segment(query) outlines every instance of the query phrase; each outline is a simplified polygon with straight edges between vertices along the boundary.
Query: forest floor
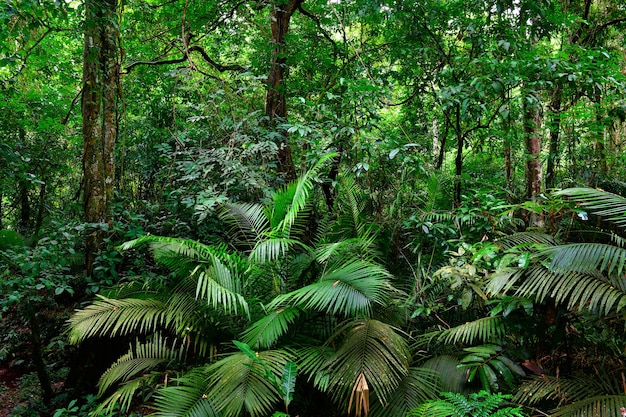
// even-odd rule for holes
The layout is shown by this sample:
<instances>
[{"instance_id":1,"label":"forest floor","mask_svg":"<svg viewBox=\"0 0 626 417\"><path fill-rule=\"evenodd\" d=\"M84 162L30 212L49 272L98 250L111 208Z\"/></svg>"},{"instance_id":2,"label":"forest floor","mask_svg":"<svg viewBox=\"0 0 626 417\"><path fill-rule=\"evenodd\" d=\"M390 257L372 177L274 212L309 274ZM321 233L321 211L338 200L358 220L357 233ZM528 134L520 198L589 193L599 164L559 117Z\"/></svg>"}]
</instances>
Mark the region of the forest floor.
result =
<instances>
[{"instance_id":1,"label":"forest floor","mask_svg":"<svg viewBox=\"0 0 626 417\"><path fill-rule=\"evenodd\" d=\"M22 376L22 372L19 370L0 363L0 417L7 417L14 408L18 405L20 400L19 389L20 382L18 377Z\"/></svg>"}]
</instances>

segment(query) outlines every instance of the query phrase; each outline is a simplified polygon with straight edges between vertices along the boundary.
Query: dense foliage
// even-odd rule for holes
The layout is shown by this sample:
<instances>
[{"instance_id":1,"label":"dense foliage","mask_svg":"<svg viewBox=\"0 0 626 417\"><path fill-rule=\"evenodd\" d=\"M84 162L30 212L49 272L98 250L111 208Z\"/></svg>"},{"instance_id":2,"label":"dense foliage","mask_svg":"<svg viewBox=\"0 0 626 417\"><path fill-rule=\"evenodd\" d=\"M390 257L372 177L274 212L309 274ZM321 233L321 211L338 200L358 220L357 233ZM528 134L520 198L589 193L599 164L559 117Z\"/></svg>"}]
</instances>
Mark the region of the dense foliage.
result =
<instances>
[{"instance_id":1,"label":"dense foliage","mask_svg":"<svg viewBox=\"0 0 626 417\"><path fill-rule=\"evenodd\" d=\"M4 0L0 5L0 237L0 398L12 416L210 416L229 417L467 415L502 416L619 416L626 405L624 314L626 310L626 142L625 1L429 0L422 1L214 0Z\"/></svg>"}]
</instances>

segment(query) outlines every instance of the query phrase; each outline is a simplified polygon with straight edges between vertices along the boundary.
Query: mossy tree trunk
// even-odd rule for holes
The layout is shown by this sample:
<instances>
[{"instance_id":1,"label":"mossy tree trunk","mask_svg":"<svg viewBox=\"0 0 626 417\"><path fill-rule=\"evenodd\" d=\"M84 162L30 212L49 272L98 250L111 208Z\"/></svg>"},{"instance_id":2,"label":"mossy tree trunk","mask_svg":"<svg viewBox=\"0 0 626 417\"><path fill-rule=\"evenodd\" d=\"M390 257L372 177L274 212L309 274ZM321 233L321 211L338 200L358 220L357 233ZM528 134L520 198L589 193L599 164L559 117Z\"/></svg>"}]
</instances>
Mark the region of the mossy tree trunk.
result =
<instances>
[{"instance_id":1,"label":"mossy tree trunk","mask_svg":"<svg viewBox=\"0 0 626 417\"><path fill-rule=\"evenodd\" d=\"M84 154L83 159L84 181L84 200L85 220L88 225L86 233L86 250L85 255L87 274L92 275L96 257L101 248L106 234L104 225L110 224L110 206L113 199L114 185L114 148L117 135L117 101L119 82L119 28L117 20L117 0L86 0L85 5L85 36L83 74L83 90L82 105Z\"/></svg>"}]
</instances>

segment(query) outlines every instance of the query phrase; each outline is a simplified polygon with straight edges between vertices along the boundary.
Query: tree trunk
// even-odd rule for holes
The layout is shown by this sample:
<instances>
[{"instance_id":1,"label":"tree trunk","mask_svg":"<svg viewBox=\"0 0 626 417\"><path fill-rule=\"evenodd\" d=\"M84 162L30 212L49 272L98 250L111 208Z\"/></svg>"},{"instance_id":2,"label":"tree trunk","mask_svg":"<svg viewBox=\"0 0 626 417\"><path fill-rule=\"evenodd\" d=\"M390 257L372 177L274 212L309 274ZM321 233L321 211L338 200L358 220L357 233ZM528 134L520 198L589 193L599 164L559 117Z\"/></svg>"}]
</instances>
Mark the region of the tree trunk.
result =
<instances>
[{"instance_id":1,"label":"tree trunk","mask_svg":"<svg viewBox=\"0 0 626 417\"><path fill-rule=\"evenodd\" d=\"M460 117L460 106L457 105L456 110L455 131L457 135L457 150L455 160L455 179L454 190L453 203L455 207L460 207L461 202L462 186L462 179L461 179L463 167L463 152L465 135L461 133Z\"/></svg>"},{"instance_id":2,"label":"tree trunk","mask_svg":"<svg viewBox=\"0 0 626 417\"><path fill-rule=\"evenodd\" d=\"M546 189L550 189L555 187L556 175L556 171L558 164L559 141L561 116L561 104L562 92L561 87L557 85L550 103L550 109L551 113L549 126L550 130L549 155L548 155L546 175Z\"/></svg>"},{"instance_id":3,"label":"tree trunk","mask_svg":"<svg viewBox=\"0 0 626 417\"><path fill-rule=\"evenodd\" d=\"M29 190L28 183L26 180L22 180L19 182L20 192L20 215L18 223L18 228L19 232L25 235L30 231L31 227L31 209L29 197Z\"/></svg>"},{"instance_id":4,"label":"tree trunk","mask_svg":"<svg viewBox=\"0 0 626 417\"><path fill-rule=\"evenodd\" d=\"M119 34L117 19L117 0L86 0L85 5L85 38L83 72L83 87L82 108L84 153L83 158L84 180L84 199L85 219L87 223L85 260L88 274L92 274L94 261L103 244L105 233L104 224L110 223L109 209L113 198L114 186L114 149L117 133L117 94L119 82L118 42Z\"/></svg>"},{"instance_id":5,"label":"tree trunk","mask_svg":"<svg viewBox=\"0 0 626 417\"><path fill-rule=\"evenodd\" d=\"M271 24L272 42L274 45L274 49L272 53L271 66L267 81L267 87L265 103L265 112L272 125L276 120L286 121L287 117L286 95L285 88L285 80L287 73L285 36L288 32L291 18L293 14L304 0L287 0L289 1L275 3L272 5L271 16ZM289 179L295 178L295 171L288 139L284 134L279 145L278 166L281 172Z\"/></svg>"},{"instance_id":6,"label":"tree trunk","mask_svg":"<svg viewBox=\"0 0 626 417\"><path fill-rule=\"evenodd\" d=\"M528 97L524 101L524 124L526 151L526 196L527 200L535 202L542 193L542 167L540 158L541 144L541 127L542 119L539 98L535 91L529 93ZM531 212L529 227L543 227L543 219L540 213Z\"/></svg>"},{"instance_id":7,"label":"tree trunk","mask_svg":"<svg viewBox=\"0 0 626 417\"><path fill-rule=\"evenodd\" d=\"M32 301L27 301L25 306L26 312L26 316L28 320L31 333L32 357L38 377L42 391L42 399L45 405L51 404L50 403L53 393L52 387L46 365L43 359L43 354L41 340L41 333L37 316Z\"/></svg>"}]
</instances>

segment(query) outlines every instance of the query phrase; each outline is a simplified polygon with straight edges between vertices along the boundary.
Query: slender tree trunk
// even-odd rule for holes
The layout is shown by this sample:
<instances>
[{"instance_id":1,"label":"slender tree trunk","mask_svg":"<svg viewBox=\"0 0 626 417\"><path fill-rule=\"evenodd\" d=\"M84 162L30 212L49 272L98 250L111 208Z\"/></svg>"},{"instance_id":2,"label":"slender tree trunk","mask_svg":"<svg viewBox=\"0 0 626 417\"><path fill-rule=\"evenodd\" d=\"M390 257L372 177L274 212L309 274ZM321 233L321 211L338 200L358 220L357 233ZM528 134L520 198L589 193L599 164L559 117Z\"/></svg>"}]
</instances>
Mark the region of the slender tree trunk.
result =
<instances>
[{"instance_id":1,"label":"slender tree trunk","mask_svg":"<svg viewBox=\"0 0 626 417\"><path fill-rule=\"evenodd\" d=\"M542 119L539 98L536 92L531 92L526 100L524 100L524 124L526 151L526 198L530 201L537 201L542 192L542 167L540 158L541 144L541 127ZM530 222L530 227L543 227L543 219L541 215L537 213L531 213Z\"/></svg>"},{"instance_id":2,"label":"slender tree trunk","mask_svg":"<svg viewBox=\"0 0 626 417\"><path fill-rule=\"evenodd\" d=\"M302 4L303 0L289 0L285 1L279 1L272 4L271 17L271 25L272 41L274 45L274 49L272 53L271 66L267 81L267 87L265 103L265 112L271 123L277 120L286 121L287 117L286 95L285 88L285 80L287 73L286 59L287 51L285 43L285 37L289 29L290 21L293 14L298 7ZM278 164L281 171L289 179L295 178L295 169L293 163L288 137L285 134L279 145L279 159Z\"/></svg>"},{"instance_id":3,"label":"slender tree trunk","mask_svg":"<svg viewBox=\"0 0 626 417\"><path fill-rule=\"evenodd\" d=\"M43 353L41 343L41 331L40 331L38 318L32 302L25 302L26 316L28 320L31 333L32 357L38 377L42 391L42 399L45 404L50 404L53 393L52 387L46 366L43 359Z\"/></svg>"},{"instance_id":4,"label":"slender tree trunk","mask_svg":"<svg viewBox=\"0 0 626 417\"><path fill-rule=\"evenodd\" d=\"M43 221L44 214L45 208L45 202L47 193L47 189L46 184L47 184L47 180L44 176L44 180L40 186L37 207L37 213L33 230L33 241L37 241L38 237Z\"/></svg>"},{"instance_id":5,"label":"slender tree trunk","mask_svg":"<svg viewBox=\"0 0 626 417\"><path fill-rule=\"evenodd\" d=\"M608 170L607 157L606 147L607 129L603 122L604 116L601 104L598 102L596 105L596 121L599 126L602 126L601 134L596 135L596 153L598 161L598 170L600 174L606 175Z\"/></svg>"},{"instance_id":6,"label":"slender tree trunk","mask_svg":"<svg viewBox=\"0 0 626 417\"><path fill-rule=\"evenodd\" d=\"M550 109L551 113L549 126L550 130L549 155L548 156L546 174L546 189L554 188L556 179L556 171L558 164L559 143L561 114L561 108L562 92L561 87L557 85L553 93L552 99L550 103Z\"/></svg>"},{"instance_id":7,"label":"slender tree trunk","mask_svg":"<svg viewBox=\"0 0 626 417\"><path fill-rule=\"evenodd\" d=\"M449 127L450 127L448 123L446 123L445 122L443 135L441 136L441 140L439 152L438 157L436 164L436 169L441 169L442 167L445 156L446 142L447 136L449 131Z\"/></svg>"},{"instance_id":8,"label":"slender tree trunk","mask_svg":"<svg viewBox=\"0 0 626 417\"><path fill-rule=\"evenodd\" d=\"M85 38L83 72L83 98L82 105L84 153L83 158L84 180L84 198L85 220L88 224L86 236L86 250L85 254L87 273L92 274L94 261L103 244L105 233L103 225L110 223L110 205L113 199L114 185L114 147L117 134L116 115L119 79L118 44L119 32L117 20L117 0L86 0L85 5Z\"/></svg>"},{"instance_id":9,"label":"slender tree trunk","mask_svg":"<svg viewBox=\"0 0 626 417\"><path fill-rule=\"evenodd\" d=\"M463 168L463 155L464 143L465 135L461 134L460 117L460 106L456 106L456 112L455 129L457 136L457 148L455 160L455 178L453 202L455 207L459 207L461 203L462 187L462 179L461 179Z\"/></svg>"},{"instance_id":10,"label":"slender tree trunk","mask_svg":"<svg viewBox=\"0 0 626 417\"><path fill-rule=\"evenodd\" d=\"M26 180L22 180L19 182L20 202L20 215L18 223L18 228L21 234L25 234L29 232L31 228L31 210L30 201L28 193L28 183Z\"/></svg>"}]
</instances>

